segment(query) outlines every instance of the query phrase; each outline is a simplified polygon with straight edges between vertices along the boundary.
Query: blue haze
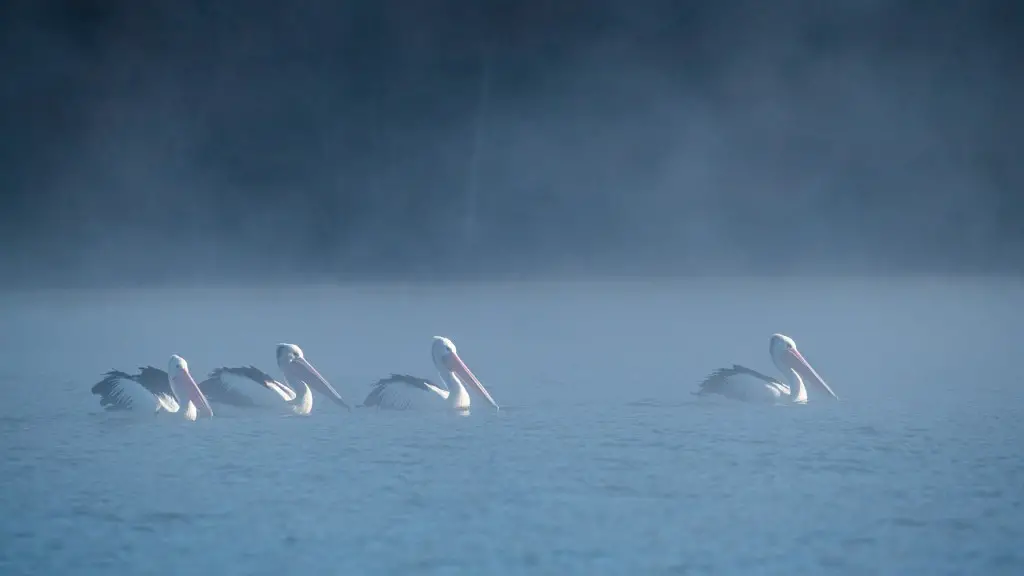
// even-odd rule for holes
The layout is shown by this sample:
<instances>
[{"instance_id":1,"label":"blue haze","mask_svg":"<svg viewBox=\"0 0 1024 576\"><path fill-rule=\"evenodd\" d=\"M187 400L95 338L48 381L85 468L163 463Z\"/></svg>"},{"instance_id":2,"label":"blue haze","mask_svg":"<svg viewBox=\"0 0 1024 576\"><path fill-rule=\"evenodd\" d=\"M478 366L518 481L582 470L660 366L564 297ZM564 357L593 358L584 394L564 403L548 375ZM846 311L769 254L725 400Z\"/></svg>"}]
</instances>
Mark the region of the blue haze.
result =
<instances>
[{"instance_id":1,"label":"blue haze","mask_svg":"<svg viewBox=\"0 0 1024 576\"><path fill-rule=\"evenodd\" d=\"M1024 393L1017 363L1024 337L1024 291L1020 282L945 278L892 278L409 286L8 293L0 297L3 400L0 406L0 574L32 574L625 574L1018 574L1024 572L1024 458ZM348 400L361 401L372 381L394 370L434 377L428 351L434 334L449 336L504 409L497 414L479 409L466 419L444 414L341 412L320 397L310 418L221 410L213 420L188 423L177 417L102 413L89 388L105 370L164 364L171 353L183 354L197 377L220 365L253 363L275 374L273 344L293 341ZM763 407L694 398L690 393L709 370L734 361L771 373L767 337L776 330L790 335L842 399L837 404L815 397L804 407Z\"/></svg>"}]
</instances>

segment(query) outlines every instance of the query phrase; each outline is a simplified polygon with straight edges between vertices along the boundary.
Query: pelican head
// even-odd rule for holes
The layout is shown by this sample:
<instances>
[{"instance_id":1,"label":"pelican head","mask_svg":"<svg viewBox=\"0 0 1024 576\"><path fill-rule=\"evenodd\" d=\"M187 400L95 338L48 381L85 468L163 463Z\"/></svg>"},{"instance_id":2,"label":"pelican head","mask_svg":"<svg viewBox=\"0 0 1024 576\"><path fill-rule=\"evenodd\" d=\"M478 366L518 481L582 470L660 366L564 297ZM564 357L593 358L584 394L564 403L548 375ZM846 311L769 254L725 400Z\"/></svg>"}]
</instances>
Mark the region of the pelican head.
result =
<instances>
[{"instance_id":1,"label":"pelican head","mask_svg":"<svg viewBox=\"0 0 1024 576\"><path fill-rule=\"evenodd\" d=\"M469 369L458 354L456 347L450 339L442 336L434 336L432 346L432 358L437 370L443 374L450 373L456 377L466 388L471 388L496 408L500 408L486 389Z\"/></svg>"},{"instance_id":2,"label":"pelican head","mask_svg":"<svg viewBox=\"0 0 1024 576\"><path fill-rule=\"evenodd\" d=\"M180 356L175 354L170 357L168 364L168 372L169 376L173 376L178 373L183 372L188 373L189 371L188 364L186 360Z\"/></svg>"},{"instance_id":3,"label":"pelican head","mask_svg":"<svg viewBox=\"0 0 1024 576\"><path fill-rule=\"evenodd\" d=\"M309 387L317 389L320 393L330 396L336 401L348 407L339 394L311 363L305 359L302 349L295 344L279 343L276 348L277 364L293 389L299 384L304 383ZM303 394L297 394L301 398Z\"/></svg>"},{"instance_id":4,"label":"pelican head","mask_svg":"<svg viewBox=\"0 0 1024 576\"><path fill-rule=\"evenodd\" d=\"M834 398L839 399L836 395L799 351L793 339L785 335L777 333L771 336L769 349L773 362L780 371L787 373L791 370L797 374L806 385L813 385L817 390L822 391Z\"/></svg>"},{"instance_id":5,"label":"pelican head","mask_svg":"<svg viewBox=\"0 0 1024 576\"><path fill-rule=\"evenodd\" d=\"M182 405L193 404L195 409L185 409L185 417L191 420L195 420L197 413L213 417L213 412L205 396L190 373L186 360L180 356L175 354L170 357L168 364L168 376L172 391Z\"/></svg>"},{"instance_id":6,"label":"pelican head","mask_svg":"<svg viewBox=\"0 0 1024 576\"><path fill-rule=\"evenodd\" d=\"M295 360L304 358L304 354L300 347L294 344L282 343L277 345L276 352L277 362L282 371L287 364Z\"/></svg>"}]
</instances>

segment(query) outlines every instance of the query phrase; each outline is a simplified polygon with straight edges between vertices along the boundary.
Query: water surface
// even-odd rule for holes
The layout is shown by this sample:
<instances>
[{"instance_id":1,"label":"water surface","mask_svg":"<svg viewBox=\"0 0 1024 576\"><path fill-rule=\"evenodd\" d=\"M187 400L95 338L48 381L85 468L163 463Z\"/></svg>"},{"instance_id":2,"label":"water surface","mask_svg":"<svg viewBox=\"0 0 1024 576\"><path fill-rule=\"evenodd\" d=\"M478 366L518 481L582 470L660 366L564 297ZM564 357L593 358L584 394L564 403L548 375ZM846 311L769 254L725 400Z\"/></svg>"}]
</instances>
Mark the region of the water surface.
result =
<instances>
[{"instance_id":1,"label":"water surface","mask_svg":"<svg viewBox=\"0 0 1024 576\"><path fill-rule=\"evenodd\" d=\"M1024 458L1024 395L1016 361L1024 338L1024 293L1019 282L939 279L752 280L410 287L46 292L0 296L3 402L0 406L0 574L247 574L704 574L1018 574L1024 572ZM465 419L444 414L341 412L320 397L309 418L224 410L214 419L190 424L177 418L103 413L88 389L106 369L164 366L170 353L182 354L200 376L216 366L254 363L274 373L273 345L281 341L295 342L347 398L359 402L373 380L395 370L433 377L428 347L434 334L448 335L503 408L498 414L480 409ZM707 371L734 361L773 374L767 351L770 333L788 333L842 399L838 403L815 397L804 407L765 407L696 399L690 393Z\"/></svg>"}]
</instances>

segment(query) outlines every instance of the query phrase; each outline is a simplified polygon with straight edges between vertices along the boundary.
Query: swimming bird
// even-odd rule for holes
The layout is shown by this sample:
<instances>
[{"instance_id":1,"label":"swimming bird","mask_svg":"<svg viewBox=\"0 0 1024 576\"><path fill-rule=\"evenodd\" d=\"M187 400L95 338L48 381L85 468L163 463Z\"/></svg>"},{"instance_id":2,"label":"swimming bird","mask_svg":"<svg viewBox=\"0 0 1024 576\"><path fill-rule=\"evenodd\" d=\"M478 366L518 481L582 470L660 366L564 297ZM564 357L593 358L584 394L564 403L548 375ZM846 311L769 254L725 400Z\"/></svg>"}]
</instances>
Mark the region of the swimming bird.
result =
<instances>
[{"instance_id":1,"label":"swimming bird","mask_svg":"<svg viewBox=\"0 0 1024 576\"><path fill-rule=\"evenodd\" d=\"M774 364L786 377L789 382L785 383L749 368L734 364L732 368L724 368L714 371L702 382L696 395L718 394L727 398L748 402L761 403L773 403L780 402L798 404L805 404L808 399L806 385L812 385L818 392L823 392L836 399L836 395L799 351L795 343L790 337L776 333L770 337L769 352Z\"/></svg>"},{"instance_id":2,"label":"swimming bird","mask_svg":"<svg viewBox=\"0 0 1024 576\"><path fill-rule=\"evenodd\" d=\"M151 366L141 367L138 374L132 375L116 370L108 371L102 380L92 387L91 392L100 396L100 405L109 411L150 409L157 413L164 411L171 413L182 411L185 418L194 421L200 415L213 417L213 412L206 398L191 375L187 363L181 356L171 355L166 372Z\"/></svg>"},{"instance_id":3,"label":"swimming bird","mask_svg":"<svg viewBox=\"0 0 1024 576\"><path fill-rule=\"evenodd\" d=\"M306 360L300 346L284 343L276 345L276 361L284 377L284 382L278 381L268 374L253 366L241 367L223 367L213 370L208 378L201 383L200 387L214 403L244 407L252 407L282 401L291 404L293 412L300 415L307 415L312 411L313 399L310 386L345 408L350 409L349 405L319 372Z\"/></svg>"},{"instance_id":4,"label":"swimming bird","mask_svg":"<svg viewBox=\"0 0 1024 576\"><path fill-rule=\"evenodd\" d=\"M496 409L500 408L486 389L461 359L453 342L446 337L433 336L431 352L433 362L444 384L444 388L428 379L402 374L393 374L374 383L371 391L360 406L394 410L417 409L441 409L445 408L465 413L470 409L471 401L466 385Z\"/></svg>"},{"instance_id":5,"label":"swimming bird","mask_svg":"<svg viewBox=\"0 0 1024 576\"><path fill-rule=\"evenodd\" d=\"M289 384L278 381L270 375L252 365L239 367L219 367L212 371L207 379L198 384L212 403L243 407L262 407L268 404L279 404L283 401L290 402L296 399L296 393ZM248 393L242 392L239 388L248 388ZM258 384L259 388L253 388L252 383Z\"/></svg>"}]
</instances>

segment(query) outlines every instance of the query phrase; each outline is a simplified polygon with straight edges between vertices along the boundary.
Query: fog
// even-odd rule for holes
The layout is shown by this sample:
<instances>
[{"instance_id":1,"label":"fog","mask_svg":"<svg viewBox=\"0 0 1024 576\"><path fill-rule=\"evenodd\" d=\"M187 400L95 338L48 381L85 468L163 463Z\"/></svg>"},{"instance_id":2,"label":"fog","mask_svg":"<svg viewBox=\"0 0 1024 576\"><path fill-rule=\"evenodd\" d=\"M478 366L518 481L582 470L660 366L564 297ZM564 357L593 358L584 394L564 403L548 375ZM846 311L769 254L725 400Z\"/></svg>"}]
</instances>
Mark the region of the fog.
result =
<instances>
[{"instance_id":1,"label":"fog","mask_svg":"<svg viewBox=\"0 0 1024 576\"><path fill-rule=\"evenodd\" d=\"M999 413L1002 406L1020 406L1024 397L1016 375L1019 344L1024 338L1024 294L1018 281L970 280L935 277L926 279L826 280L710 280L679 282L535 283L418 287L368 285L346 289L326 288L249 290L207 289L36 292L5 296L0 305L5 324L0 343L5 353L3 377L11 410L44 414L78 414L100 411L88 388L108 369L132 370L146 364L163 367L172 352L183 355L198 376L222 365L254 364L275 375L274 344L293 341L349 401L362 402L370 383L395 371L435 378L428 349L433 334L451 337L465 360L504 408L536 411L584 406L612 408L629 402L671 407L694 400L690 394L712 369L737 363L776 375L768 355L768 337L775 332L788 333L844 402L917 419L971 414L980 404ZM840 406L811 396L819 410Z\"/></svg>"},{"instance_id":2,"label":"fog","mask_svg":"<svg viewBox=\"0 0 1024 576\"><path fill-rule=\"evenodd\" d=\"M197 5L24 3L6 8L4 64L14 80L3 94L5 121L1 260L5 285L270 284L389 278L637 276L1019 271L1022 242L1020 187L1021 81L1012 51L1020 9L987 3L834 2L642 4L564 2L542 8L502 3L472 8L462 3L332 3L311 1L284 8L268 3Z\"/></svg>"},{"instance_id":3,"label":"fog","mask_svg":"<svg viewBox=\"0 0 1024 576\"><path fill-rule=\"evenodd\" d=\"M71 567L125 566L128 573L180 574L198 558L214 571L254 573L298 566L306 573L341 564L358 572L427 571L602 573L703 571L748 572L755 565L772 571L941 572L997 573L1019 562L1021 460L1019 450L1024 394L1017 371L1024 312L1021 282L935 277L914 279L734 279L675 281L405 284L263 289L34 290L0 296L3 460L4 573L67 573ZM435 333L452 337L460 355L503 407L458 418L446 413L343 411L319 395L309 418L284 417L287 405L265 411L215 407L217 417L190 424L170 415L104 413L89 388L108 369L165 364L172 351L183 355L197 377L222 364L254 364L274 374L274 343L292 340L346 398L360 403L373 380L396 370L432 377L429 347ZM770 333L785 331L841 399L837 402L812 394L806 406L774 408L690 395L711 369L736 362L776 375L767 354ZM452 555L444 545L457 533L469 553ZM308 543L311 553L294 555L296 542ZM730 534L730 538L694 539L694 534Z\"/></svg>"}]
</instances>

